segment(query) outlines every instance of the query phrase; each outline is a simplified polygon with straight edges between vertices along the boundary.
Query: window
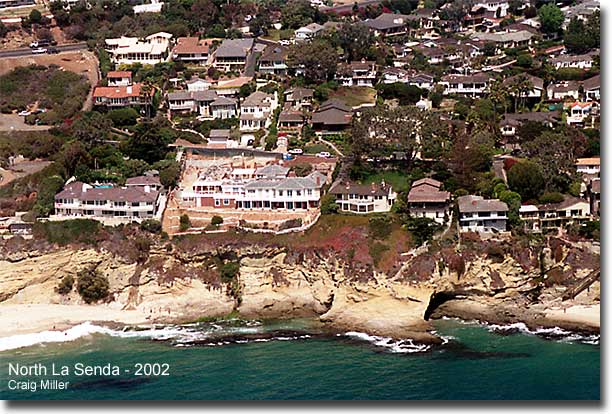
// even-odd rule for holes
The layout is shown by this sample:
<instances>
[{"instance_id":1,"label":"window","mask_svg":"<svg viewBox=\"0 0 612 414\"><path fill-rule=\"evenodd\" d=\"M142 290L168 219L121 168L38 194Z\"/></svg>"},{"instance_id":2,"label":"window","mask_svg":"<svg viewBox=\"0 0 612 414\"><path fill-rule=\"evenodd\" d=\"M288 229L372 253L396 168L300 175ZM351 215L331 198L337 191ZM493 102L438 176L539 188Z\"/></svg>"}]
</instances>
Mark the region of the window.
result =
<instances>
[{"instance_id":1,"label":"window","mask_svg":"<svg viewBox=\"0 0 612 414\"><path fill-rule=\"evenodd\" d=\"M138 202L133 202L131 203L132 207L139 207L140 203Z\"/></svg>"},{"instance_id":2,"label":"window","mask_svg":"<svg viewBox=\"0 0 612 414\"><path fill-rule=\"evenodd\" d=\"M223 205L228 205L230 204L229 199L224 199L223 201Z\"/></svg>"},{"instance_id":3,"label":"window","mask_svg":"<svg viewBox=\"0 0 612 414\"><path fill-rule=\"evenodd\" d=\"M312 195L312 191L313 190L310 189L306 190L307 195Z\"/></svg>"},{"instance_id":4,"label":"window","mask_svg":"<svg viewBox=\"0 0 612 414\"><path fill-rule=\"evenodd\" d=\"M220 206L221 204L219 199L215 199L214 201L214 205L216 206Z\"/></svg>"},{"instance_id":5,"label":"window","mask_svg":"<svg viewBox=\"0 0 612 414\"><path fill-rule=\"evenodd\" d=\"M287 196L290 197L292 196L293 191L291 190L287 190Z\"/></svg>"}]
</instances>

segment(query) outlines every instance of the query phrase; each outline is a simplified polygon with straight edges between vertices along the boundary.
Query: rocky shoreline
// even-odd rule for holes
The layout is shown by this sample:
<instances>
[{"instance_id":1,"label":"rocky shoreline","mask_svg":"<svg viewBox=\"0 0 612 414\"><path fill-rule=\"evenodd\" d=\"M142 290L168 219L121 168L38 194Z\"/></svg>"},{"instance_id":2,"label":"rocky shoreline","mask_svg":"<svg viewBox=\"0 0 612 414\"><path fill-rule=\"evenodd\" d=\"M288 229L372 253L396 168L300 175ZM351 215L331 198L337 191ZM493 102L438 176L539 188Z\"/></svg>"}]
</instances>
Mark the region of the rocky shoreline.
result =
<instances>
[{"instance_id":1,"label":"rocky shoreline","mask_svg":"<svg viewBox=\"0 0 612 414\"><path fill-rule=\"evenodd\" d=\"M288 318L315 318L332 332L343 333L353 331L384 337L412 340L424 344L440 344L443 340L435 334L431 319L450 317L499 324L524 323L531 328L556 327L578 332L599 333L599 280L572 300L561 300L561 294L590 272L600 257L584 246L564 243L540 251L510 252L503 254L479 253L459 254L452 250L421 250L405 256L393 274L370 267L360 267L329 251L306 250L298 253L283 247L264 245L209 247L196 252L174 251L154 246L145 261L130 260L106 249L75 247L3 256L0 262L0 337L65 328L87 321L130 326L189 322L203 318L215 318L233 314L245 319ZM81 269L94 267L109 280L112 294L103 304L86 305L75 290L63 296L54 290L66 274L76 276ZM220 258L229 255L240 265L238 275L230 282L222 282L216 274ZM540 270L543 266L562 269L550 277L542 277ZM531 264L537 255L541 258L539 267Z\"/></svg>"}]
</instances>

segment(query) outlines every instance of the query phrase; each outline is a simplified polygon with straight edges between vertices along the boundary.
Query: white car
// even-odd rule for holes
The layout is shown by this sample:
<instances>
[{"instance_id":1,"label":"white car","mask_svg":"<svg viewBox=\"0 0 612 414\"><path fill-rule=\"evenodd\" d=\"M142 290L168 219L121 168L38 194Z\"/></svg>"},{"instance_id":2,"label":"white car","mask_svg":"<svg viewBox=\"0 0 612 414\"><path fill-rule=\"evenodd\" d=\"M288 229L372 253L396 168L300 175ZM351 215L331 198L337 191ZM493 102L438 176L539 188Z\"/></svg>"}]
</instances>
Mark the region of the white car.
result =
<instances>
[{"instance_id":1,"label":"white car","mask_svg":"<svg viewBox=\"0 0 612 414\"><path fill-rule=\"evenodd\" d=\"M47 53L47 49L45 48L37 48L32 50L32 54L43 54Z\"/></svg>"},{"instance_id":2,"label":"white car","mask_svg":"<svg viewBox=\"0 0 612 414\"><path fill-rule=\"evenodd\" d=\"M26 110L24 110L20 112L17 114L20 116L27 116L31 114L31 112Z\"/></svg>"},{"instance_id":3,"label":"white car","mask_svg":"<svg viewBox=\"0 0 612 414\"><path fill-rule=\"evenodd\" d=\"M38 43L39 42L35 41L31 43L30 43L29 47L32 48L36 48L38 47Z\"/></svg>"},{"instance_id":4,"label":"white car","mask_svg":"<svg viewBox=\"0 0 612 414\"><path fill-rule=\"evenodd\" d=\"M281 40L280 39L279 44L285 46L289 46L291 44L290 40Z\"/></svg>"},{"instance_id":5,"label":"white car","mask_svg":"<svg viewBox=\"0 0 612 414\"><path fill-rule=\"evenodd\" d=\"M287 152L291 154L298 155L303 154L303 150L299 148L295 148L297 149L292 149Z\"/></svg>"},{"instance_id":6,"label":"white car","mask_svg":"<svg viewBox=\"0 0 612 414\"><path fill-rule=\"evenodd\" d=\"M331 154L328 152L320 152L315 155L318 157L323 158L327 158L331 157Z\"/></svg>"}]
</instances>

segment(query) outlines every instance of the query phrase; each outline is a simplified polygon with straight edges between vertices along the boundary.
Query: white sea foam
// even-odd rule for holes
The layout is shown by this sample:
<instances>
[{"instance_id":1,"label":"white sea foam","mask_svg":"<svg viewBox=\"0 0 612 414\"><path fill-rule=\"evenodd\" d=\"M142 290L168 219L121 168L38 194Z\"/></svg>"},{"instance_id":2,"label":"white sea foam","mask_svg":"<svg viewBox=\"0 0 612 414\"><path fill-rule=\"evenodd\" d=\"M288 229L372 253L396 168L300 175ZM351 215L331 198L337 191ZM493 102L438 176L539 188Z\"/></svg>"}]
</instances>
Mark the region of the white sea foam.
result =
<instances>
[{"instance_id":1,"label":"white sea foam","mask_svg":"<svg viewBox=\"0 0 612 414\"><path fill-rule=\"evenodd\" d=\"M386 337L370 335L362 332L348 332L343 335L353 338L369 342L376 346L384 348L389 351L395 353L411 353L424 352L430 349L430 346L423 344L416 344L410 339L397 340L397 339Z\"/></svg>"},{"instance_id":2,"label":"white sea foam","mask_svg":"<svg viewBox=\"0 0 612 414\"><path fill-rule=\"evenodd\" d=\"M559 327L544 327L533 329L531 329L523 323L520 322L506 325L489 324L483 323L490 331L499 332L511 331L515 330L524 334L531 335L542 336L560 341L561 342L579 342L587 344L595 345L599 344L600 335L585 335L563 329Z\"/></svg>"},{"instance_id":3,"label":"white sea foam","mask_svg":"<svg viewBox=\"0 0 612 414\"><path fill-rule=\"evenodd\" d=\"M4 351L26 347L38 344L50 343L69 342L88 335L96 333L109 334L114 331L110 329L94 325L89 322L86 322L70 328L64 331L45 331L38 333L16 335L9 337L0 338L0 351Z\"/></svg>"}]
</instances>

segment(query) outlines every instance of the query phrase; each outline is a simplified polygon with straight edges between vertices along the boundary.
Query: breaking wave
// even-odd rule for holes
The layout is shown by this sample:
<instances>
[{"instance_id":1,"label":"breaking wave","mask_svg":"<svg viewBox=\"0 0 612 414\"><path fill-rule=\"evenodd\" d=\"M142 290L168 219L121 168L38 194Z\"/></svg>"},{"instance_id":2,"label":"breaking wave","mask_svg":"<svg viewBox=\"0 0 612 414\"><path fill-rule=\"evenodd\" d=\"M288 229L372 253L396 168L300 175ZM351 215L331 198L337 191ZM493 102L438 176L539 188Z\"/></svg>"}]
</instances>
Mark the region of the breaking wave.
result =
<instances>
[{"instance_id":1,"label":"breaking wave","mask_svg":"<svg viewBox=\"0 0 612 414\"><path fill-rule=\"evenodd\" d=\"M389 352L396 353L413 353L426 352L432 348L428 345L416 343L410 339L396 339L389 337L376 336L367 334L362 332L347 332L344 334L338 334L338 336L343 336L368 342L377 347L379 347Z\"/></svg>"}]
</instances>

